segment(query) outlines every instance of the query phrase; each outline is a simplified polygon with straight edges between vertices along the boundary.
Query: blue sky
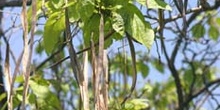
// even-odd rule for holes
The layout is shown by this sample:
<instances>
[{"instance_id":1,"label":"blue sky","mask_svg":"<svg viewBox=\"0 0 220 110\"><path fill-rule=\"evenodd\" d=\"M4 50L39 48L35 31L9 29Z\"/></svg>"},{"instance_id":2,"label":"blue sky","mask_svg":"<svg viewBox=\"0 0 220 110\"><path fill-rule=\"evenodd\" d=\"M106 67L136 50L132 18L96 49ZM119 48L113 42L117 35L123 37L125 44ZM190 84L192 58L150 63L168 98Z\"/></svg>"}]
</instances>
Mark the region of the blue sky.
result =
<instances>
[{"instance_id":1,"label":"blue sky","mask_svg":"<svg viewBox=\"0 0 220 110\"><path fill-rule=\"evenodd\" d=\"M21 12L21 8L12 8L14 9L9 8L5 8L4 12L5 11L9 13L4 13L3 24L3 29L5 30L9 28L13 22L11 21L15 21L15 26L20 26L17 28L13 29L12 31L8 32L6 36L10 36L10 47L15 54L15 57L18 58L23 48L22 35L21 26L18 25L20 25L20 16L15 15L14 13L17 13L19 14ZM137 88L141 87L142 84L143 86L143 82L147 83L148 80L152 80L154 82L162 82L167 80L170 75L170 74L169 70L165 70L165 73L163 74L160 73L156 70L150 65L150 73L148 78L144 79L140 76L138 76L138 84L139 84ZM116 53L118 49L118 48L122 46L122 43L120 42L115 42L111 47L109 50L114 50ZM149 56L158 57L158 55L156 51L156 46L154 42ZM41 56L37 56L34 53L33 60L39 62L46 58L46 54L44 54ZM164 36L170 39L176 37L176 34L174 34L168 31L164 31ZM182 65L183 64L179 61L184 57L180 54L178 54L177 62L176 62L178 67L181 67ZM137 44L135 46L137 51L138 50L146 51L146 49L144 46ZM198 6L197 5L196 1L192 0L192 1L189 0L190 4L190 7L188 8L194 7ZM3 53L3 60L4 62L5 49L5 45L1 45L1 50ZM174 45L174 43L170 42L172 43L167 43L167 47L172 48ZM12 72L13 74L14 64L14 63L11 59L11 64ZM165 56L161 53L160 53L162 57L162 61L163 61L166 59L162 56ZM44 20L42 19L38 22L40 23L44 23ZM35 40L41 38L41 36L36 36ZM43 26L39 26L38 29L43 29ZM173 12L173 15L175 15L179 12ZM199 47L199 45L194 45L195 48ZM179 18L178 23L181 23L181 19L180 20ZM76 40L75 44L79 44L78 40L77 42ZM219 62L214 65L218 66ZM169 4L170 0L167 0L168 2ZM148 21L152 23L154 21ZM142 12L144 13L144 9ZM12 13L10 13L10 12L14 12ZM160 48L160 43L159 46Z\"/></svg>"}]
</instances>

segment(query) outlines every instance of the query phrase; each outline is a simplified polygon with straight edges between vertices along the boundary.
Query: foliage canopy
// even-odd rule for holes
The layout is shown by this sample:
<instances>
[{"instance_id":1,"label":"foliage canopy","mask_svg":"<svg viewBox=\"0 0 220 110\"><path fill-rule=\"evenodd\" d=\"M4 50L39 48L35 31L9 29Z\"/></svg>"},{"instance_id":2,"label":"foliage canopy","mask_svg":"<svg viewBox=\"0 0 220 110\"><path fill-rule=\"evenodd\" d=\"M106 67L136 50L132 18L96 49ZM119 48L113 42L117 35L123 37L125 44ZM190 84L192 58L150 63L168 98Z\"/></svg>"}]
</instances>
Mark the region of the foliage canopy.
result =
<instances>
[{"instance_id":1,"label":"foliage canopy","mask_svg":"<svg viewBox=\"0 0 220 110\"><path fill-rule=\"evenodd\" d=\"M203 0L199 0L198 4L187 0L174 0L170 1L156 0L39 0L36 2L32 2L29 8L25 10L25 5L22 6L21 23L23 26L23 32L27 31L31 35L21 37L24 43L21 57L18 58L10 42L10 36L7 31L3 31L1 37L4 42L0 44L5 47L4 54L1 54L4 60L4 77L6 78L5 85L7 91L0 91L0 104L2 110L7 108L12 109L20 108L23 104L25 108L40 110L84 109L87 110L92 109L131 110L155 109L158 110L176 110L211 108L216 109L220 108L218 91L219 91L220 78L217 74L219 71L219 58L220 54L219 43L219 36L220 18L218 12L220 1L216 0L212 3L205 0L205 3L213 4L205 8ZM36 51L32 55L41 60L34 62L34 58L22 53L25 48ZM19 69L22 67L31 68L30 71ZM29 40L28 45L25 45L25 37ZM26 18L28 29L24 28ZM14 67L9 64L14 60ZM26 67L24 62L31 63ZM15 28L15 21L11 28ZM37 29L33 32L33 26ZM25 58L31 58L27 62ZM7 97L8 103L4 103ZM9 70L13 70L13 75ZM26 95L24 91L28 91ZM45 58L43 61L41 57Z\"/></svg>"}]
</instances>

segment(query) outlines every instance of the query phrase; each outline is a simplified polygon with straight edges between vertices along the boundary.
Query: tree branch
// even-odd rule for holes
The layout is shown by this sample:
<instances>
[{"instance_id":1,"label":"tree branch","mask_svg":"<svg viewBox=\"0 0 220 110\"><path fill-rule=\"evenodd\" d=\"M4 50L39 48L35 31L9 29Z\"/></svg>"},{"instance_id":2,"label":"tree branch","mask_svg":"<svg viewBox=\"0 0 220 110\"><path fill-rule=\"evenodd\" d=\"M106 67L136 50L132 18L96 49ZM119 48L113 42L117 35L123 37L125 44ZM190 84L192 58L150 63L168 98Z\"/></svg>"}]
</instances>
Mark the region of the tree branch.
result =
<instances>
[{"instance_id":1,"label":"tree branch","mask_svg":"<svg viewBox=\"0 0 220 110\"><path fill-rule=\"evenodd\" d=\"M22 6L23 2L23 0L14 0L8 1L0 0L0 7L18 7ZM32 1L33 0L27 0L27 4L25 5L31 5Z\"/></svg>"},{"instance_id":2,"label":"tree branch","mask_svg":"<svg viewBox=\"0 0 220 110\"><path fill-rule=\"evenodd\" d=\"M197 97L204 92L209 89L209 87L213 86L215 84L220 83L220 79L218 79L216 80L211 82L207 84L204 88L200 89L197 93L194 94L190 97L184 102L184 105L188 105L188 103L190 103L193 99Z\"/></svg>"},{"instance_id":3,"label":"tree branch","mask_svg":"<svg viewBox=\"0 0 220 110\"><path fill-rule=\"evenodd\" d=\"M188 19L187 24L188 25L191 23L196 16L197 15L199 15L199 13L210 10L214 10L218 8L220 5L219 1L217 0L216 1L216 2L214 6L210 7L205 9L200 6L198 7L192 8L188 10L187 10L185 14L189 14L193 13L193 15L190 15L192 16ZM183 17L182 14L177 14L179 15L173 16L170 18L165 19L164 24L165 22L165 24L176 20Z\"/></svg>"}]
</instances>

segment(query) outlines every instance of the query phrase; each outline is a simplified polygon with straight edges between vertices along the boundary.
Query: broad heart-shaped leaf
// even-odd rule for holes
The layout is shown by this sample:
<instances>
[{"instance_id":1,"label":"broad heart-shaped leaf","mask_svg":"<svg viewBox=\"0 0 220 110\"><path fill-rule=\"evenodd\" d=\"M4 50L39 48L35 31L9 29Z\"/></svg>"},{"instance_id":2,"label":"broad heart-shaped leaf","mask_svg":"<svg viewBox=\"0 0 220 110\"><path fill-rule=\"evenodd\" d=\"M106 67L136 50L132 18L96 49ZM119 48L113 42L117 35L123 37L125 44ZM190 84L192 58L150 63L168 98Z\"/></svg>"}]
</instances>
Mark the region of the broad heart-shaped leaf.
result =
<instances>
[{"instance_id":1,"label":"broad heart-shaped leaf","mask_svg":"<svg viewBox=\"0 0 220 110\"><path fill-rule=\"evenodd\" d=\"M56 95L51 92L49 88L50 85L49 84L46 80L42 79L38 79L40 80L30 80L30 87L33 92L33 93L37 98L38 103L42 103L38 105L41 105L44 109L43 104L44 104L48 107L54 109L61 109L61 106L58 99Z\"/></svg>"},{"instance_id":2,"label":"broad heart-shaped leaf","mask_svg":"<svg viewBox=\"0 0 220 110\"><path fill-rule=\"evenodd\" d=\"M76 3L68 7L69 21L72 22L78 21L80 18L80 14L77 8L78 8L78 4Z\"/></svg>"},{"instance_id":3,"label":"broad heart-shaped leaf","mask_svg":"<svg viewBox=\"0 0 220 110\"><path fill-rule=\"evenodd\" d=\"M35 81L31 80L30 81L30 86L33 91L33 92L37 97L41 98L45 98L49 95L50 91L49 88L49 84L40 84Z\"/></svg>"},{"instance_id":4,"label":"broad heart-shaped leaf","mask_svg":"<svg viewBox=\"0 0 220 110\"><path fill-rule=\"evenodd\" d=\"M76 21L80 19L84 22L88 20L95 10L95 7L92 3L87 0L81 0L83 1L79 1L68 7L69 9L69 16L70 22L72 22Z\"/></svg>"},{"instance_id":5,"label":"broad heart-shaped leaf","mask_svg":"<svg viewBox=\"0 0 220 110\"><path fill-rule=\"evenodd\" d=\"M204 36L206 31L204 26L202 24L198 23L196 24L192 27L192 33L194 37L198 39L199 38L203 37Z\"/></svg>"},{"instance_id":6,"label":"broad heart-shaped leaf","mask_svg":"<svg viewBox=\"0 0 220 110\"><path fill-rule=\"evenodd\" d=\"M127 32L135 39L139 42L141 43L149 49L150 49L154 41L154 32L150 25L147 21L144 20L144 16L142 14L139 9L132 4L128 4L123 8L121 8L119 12L121 13L125 22L125 31Z\"/></svg>"},{"instance_id":7,"label":"broad heart-shaped leaf","mask_svg":"<svg viewBox=\"0 0 220 110\"><path fill-rule=\"evenodd\" d=\"M47 21L44 28L43 39L45 49L47 54L49 54L53 51L56 46L56 45L58 42L60 36L62 32L65 28L65 17L63 13L61 12L56 12L52 14Z\"/></svg>"},{"instance_id":8,"label":"broad heart-shaped leaf","mask_svg":"<svg viewBox=\"0 0 220 110\"><path fill-rule=\"evenodd\" d=\"M124 21L121 15L115 12L112 12L112 22L113 20L112 26L114 30L122 36L124 35L124 29L125 31L124 25Z\"/></svg>"},{"instance_id":9,"label":"broad heart-shaped leaf","mask_svg":"<svg viewBox=\"0 0 220 110\"><path fill-rule=\"evenodd\" d=\"M98 41L99 31L99 26L100 16L97 14L93 14L90 18L90 19L85 22L84 21L83 28L83 32L84 42L86 46L89 46L90 44L91 37L93 38L93 42L94 42Z\"/></svg>"},{"instance_id":10,"label":"broad heart-shaped leaf","mask_svg":"<svg viewBox=\"0 0 220 110\"><path fill-rule=\"evenodd\" d=\"M99 27L100 19L100 15L96 13L95 13L88 19L87 20L87 21L83 23L83 32L84 42L86 47L90 46L90 44L91 38L95 44L96 42L97 44L99 37ZM104 29L105 33L104 31L105 37L112 29L112 25L110 23L110 19L108 18L104 18L105 20ZM112 44L113 40L112 38L105 40L105 48L109 47ZM113 37L117 37L116 35Z\"/></svg>"},{"instance_id":11,"label":"broad heart-shaped leaf","mask_svg":"<svg viewBox=\"0 0 220 110\"><path fill-rule=\"evenodd\" d=\"M153 9L162 9L172 11L172 9L168 4L161 0L137 0L137 2L144 6L148 5L147 6L148 8Z\"/></svg>"},{"instance_id":12,"label":"broad heart-shaped leaf","mask_svg":"<svg viewBox=\"0 0 220 110\"><path fill-rule=\"evenodd\" d=\"M79 2L77 2L76 8L76 12L77 10L79 14L81 19L82 19L83 22L87 21L90 17L91 16L93 15L95 9L94 5L90 2L88 1L90 0L83 0Z\"/></svg>"}]
</instances>

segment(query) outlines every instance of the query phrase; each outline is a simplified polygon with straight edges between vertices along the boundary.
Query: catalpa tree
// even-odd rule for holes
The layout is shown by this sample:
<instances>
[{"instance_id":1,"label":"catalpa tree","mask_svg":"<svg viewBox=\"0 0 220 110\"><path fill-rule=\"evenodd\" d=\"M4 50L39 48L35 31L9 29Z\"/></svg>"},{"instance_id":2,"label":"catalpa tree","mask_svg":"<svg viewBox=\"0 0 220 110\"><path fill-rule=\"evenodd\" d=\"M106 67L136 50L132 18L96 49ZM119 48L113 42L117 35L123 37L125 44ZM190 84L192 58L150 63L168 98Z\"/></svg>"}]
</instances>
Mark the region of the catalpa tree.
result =
<instances>
[{"instance_id":1,"label":"catalpa tree","mask_svg":"<svg viewBox=\"0 0 220 110\"><path fill-rule=\"evenodd\" d=\"M220 79L219 76L219 58L220 53L219 42L219 36L220 18L218 13L220 4L220 0L197 0L193 1L183 0L76 0L1 0L0 3L1 32L0 30L1 44L1 55L0 59L1 63L0 73L0 108L3 110L7 109L11 110L16 109L50 110L79 109L87 110L91 109L100 110L155 110L174 110L203 109L220 109L219 90Z\"/></svg>"}]
</instances>

